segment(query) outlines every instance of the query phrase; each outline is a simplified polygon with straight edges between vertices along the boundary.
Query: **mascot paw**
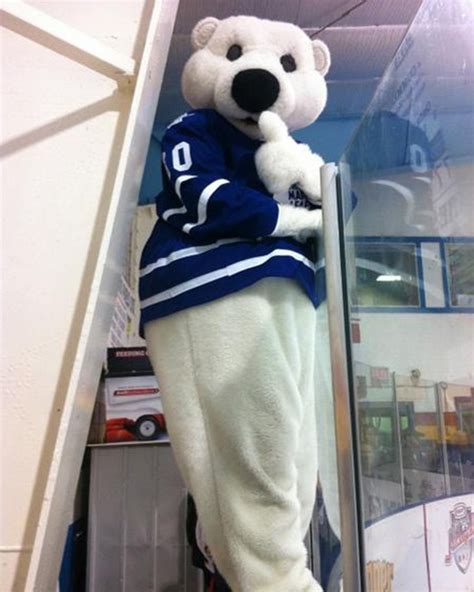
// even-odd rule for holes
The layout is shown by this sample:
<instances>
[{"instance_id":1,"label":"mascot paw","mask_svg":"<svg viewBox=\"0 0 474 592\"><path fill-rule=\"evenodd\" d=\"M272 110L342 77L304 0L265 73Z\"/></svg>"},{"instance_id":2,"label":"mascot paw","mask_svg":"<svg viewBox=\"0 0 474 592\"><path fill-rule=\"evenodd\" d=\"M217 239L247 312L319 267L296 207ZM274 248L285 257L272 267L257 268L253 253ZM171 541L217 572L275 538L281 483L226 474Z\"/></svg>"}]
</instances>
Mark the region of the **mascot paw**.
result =
<instances>
[{"instance_id":1,"label":"mascot paw","mask_svg":"<svg viewBox=\"0 0 474 592\"><path fill-rule=\"evenodd\" d=\"M255 162L258 174L268 191L273 194L286 192L294 184L298 182L300 174L299 166L297 164L299 157L299 146L289 135L286 125L276 113L266 111L260 116L258 124L265 143L256 151Z\"/></svg>"},{"instance_id":2,"label":"mascot paw","mask_svg":"<svg viewBox=\"0 0 474 592\"><path fill-rule=\"evenodd\" d=\"M295 236L296 239L303 242L312 237L321 238L322 218L322 214L321 210L317 210L309 211L305 211L310 215L306 218L308 219L309 226L304 228L298 232Z\"/></svg>"},{"instance_id":3,"label":"mascot paw","mask_svg":"<svg viewBox=\"0 0 474 592\"><path fill-rule=\"evenodd\" d=\"M324 160L318 155L312 152L308 145L303 144L297 145L300 149L300 161L301 171L299 181L299 185L311 203L317 205L321 205L321 188L320 169L324 164Z\"/></svg>"},{"instance_id":4,"label":"mascot paw","mask_svg":"<svg viewBox=\"0 0 474 592\"><path fill-rule=\"evenodd\" d=\"M321 210L308 210L304 208L295 207L291 205L279 205L279 217L277 225L271 236L291 236L304 243L309 237L320 237L322 226L322 214Z\"/></svg>"},{"instance_id":5,"label":"mascot paw","mask_svg":"<svg viewBox=\"0 0 474 592\"><path fill-rule=\"evenodd\" d=\"M310 147L304 144L298 144L289 134L286 125L276 113L265 111L260 116L258 123L262 136L265 142L257 151L255 157L255 162L258 174L268 191L273 194L283 193L289 190L292 185L298 184L312 203L319 204L321 195L320 182L320 168L324 163L321 157L312 153Z\"/></svg>"},{"instance_id":6,"label":"mascot paw","mask_svg":"<svg viewBox=\"0 0 474 592\"><path fill-rule=\"evenodd\" d=\"M263 111L260 116L258 122L259 127L264 140L267 142L273 142L284 141L290 139L294 143L295 143L289 135L287 126L277 113L269 111Z\"/></svg>"}]
</instances>

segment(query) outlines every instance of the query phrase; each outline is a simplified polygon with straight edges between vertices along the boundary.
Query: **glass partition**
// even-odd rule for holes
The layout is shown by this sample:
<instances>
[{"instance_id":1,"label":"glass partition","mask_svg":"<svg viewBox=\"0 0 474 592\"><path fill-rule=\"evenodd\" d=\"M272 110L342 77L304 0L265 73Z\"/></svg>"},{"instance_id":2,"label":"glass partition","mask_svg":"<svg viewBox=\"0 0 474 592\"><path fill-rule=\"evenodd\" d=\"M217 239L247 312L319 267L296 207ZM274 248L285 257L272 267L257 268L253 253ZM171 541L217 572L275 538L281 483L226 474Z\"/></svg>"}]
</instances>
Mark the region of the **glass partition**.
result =
<instances>
[{"instance_id":1,"label":"glass partition","mask_svg":"<svg viewBox=\"0 0 474 592\"><path fill-rule=\"evenodd\" d=\"M364 529L364 560L369 591L473 590L474 431L474 35L473 1L465 0L425 0L387 71L372 102L339 165L343 262L346 290L352 381L352 397L356 410L357 461Z\"/></svg>"}]
</instances>

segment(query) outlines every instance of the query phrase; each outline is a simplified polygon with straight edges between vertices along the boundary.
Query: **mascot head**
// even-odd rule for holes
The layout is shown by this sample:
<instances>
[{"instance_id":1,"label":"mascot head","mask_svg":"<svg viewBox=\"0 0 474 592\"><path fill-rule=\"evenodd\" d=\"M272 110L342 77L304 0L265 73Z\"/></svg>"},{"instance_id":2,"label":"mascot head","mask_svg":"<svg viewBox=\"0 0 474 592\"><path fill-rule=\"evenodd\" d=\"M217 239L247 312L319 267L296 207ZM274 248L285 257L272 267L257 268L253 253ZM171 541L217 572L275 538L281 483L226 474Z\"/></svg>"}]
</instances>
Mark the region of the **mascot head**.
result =
<instances>
[{"instance_id":1,"label":"mascot head","mask_svg":"<svg viewBox=\"0 0 474 592\"><path fill-rule=\"evenodd\" d=\"M312 41L300 28L292 24L260 19L248 16L234 16L223 20L212 17L206 18L197 23L192 32L192 44L195 51L188 61L183 71L182 86L184 97L193 108L213 108L244 133L255 139L261 137L257 122L261 111L272 111L278 114L291 131L312 124L326 105L327 90L324 78L330 66L330 56L327 46L319 40Z\"/></svg>"}]
</instances>

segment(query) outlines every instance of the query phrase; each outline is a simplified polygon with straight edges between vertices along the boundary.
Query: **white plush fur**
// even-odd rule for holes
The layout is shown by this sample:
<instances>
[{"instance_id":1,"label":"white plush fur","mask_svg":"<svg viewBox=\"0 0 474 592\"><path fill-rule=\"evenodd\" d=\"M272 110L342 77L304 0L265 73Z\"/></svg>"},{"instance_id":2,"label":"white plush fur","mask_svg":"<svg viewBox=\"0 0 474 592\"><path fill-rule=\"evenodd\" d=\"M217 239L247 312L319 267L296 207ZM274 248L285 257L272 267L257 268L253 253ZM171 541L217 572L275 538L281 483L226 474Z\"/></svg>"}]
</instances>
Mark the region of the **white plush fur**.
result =
<instances>
[{"instance_id":1,"label":"white plush fur","mask_svg":"<svg viewBox=\"0 0 474 592\"><path fill-rule=\"evenodd\" d=\"M197 24L192 35L193 46L196 50L186 64L182 78L183 95L193 108L214 108L243 132L254 138L261 137L258 128L242 121L247 117L255 115L242 110L231 97L230 92L233 79L238 72L251 68L264 68L277 78L280 85L280 96L271 108L286 124L291 131L304 127L315 121L325 106L327 93L324 77L330 65L330 56L326 46L319 40L313 41L298 27L292 24L260 19L248 16L234 16L220 21L212 17L204 19ZM288 53L294 57L297 65L296 71L285 72L279 58ZM241 45L244 54L236 61L229 61L226 57L227 50L234 44Z\"/></svg>"},{"instance_id":2,"label":"white plush fur","mask_svg":"<svg viewBox=\"0 0 474 592\"><path fill-rule=\"evenodd\" d=\"M279 237L292 236L303 242L312 237L321 236L322 224L322 215L321 210L317 210L309 211L301 207L295 207L291 205L280 204L278 222L271 236Z\"/></svg>"},{"instance_id":3,"label":"white plush fur","mask_svg":"<svg viewBox=\"0 0 474 592\"><path fill-rule=\"evenodd\" d=\"M287 132L310 125L319 115L325 106L327 93L324 77L330 66L330 54L324 43L319 40L311 41L303 31L295 25L243 16L237 16L221 20L211 17L202 20L195 27L192 34L192 42L195 52L186 64L182 78L183 95L194 108L214 108L234 125L250 137L267 141L256 153L256 165L259 176L269 192L275 194L286 192L294 184L298 184L312 203L320 203L320 168L324 161L305 144L297 144ZM246 112L235 102L231 94L232 83L238 72L253 68L264 69L276 77L280 86L279 96L269 111L259 114ZM289 220L286 212L282 212L278 234L282 229L295 230L294 236L301 238L311 235L315 217L300 212L297 223L294 216ZM279 59L286 54L292 54L298 67L292 72L286 72ZM243 53L241 57L234 61L226 59L228 48L235 44L241 45ZM244 121L250 116L259 125L253 125Z\"/></svg>"},{"instance_id":4,"label":"white plush fur","mask_svg":"<svg viewBox=\"0 0 474 592\"><path fill-rule=\"evenodd\" d=\"M330 59L330 55L327 47L322 41L318 40L312 40L313 57L314 56L316 70L322 75L324 76L328 73L331 63Z\"/></svg>"},{"instance_id":5,"label":"white plush fur","mask_svg":"<svg viewBox=\"0 0 474 592\"><path fill-rule=\"evenodd\" d=\"M310 523L316 491L317 469L316 409L313 358L316 347L316 318L313 306L300 287L291 280L269 278L229 296L149 323L145 328L149 354L160 383L164 409L176 459L188 487L195 498L205 538L219 569L234 592L320 592L321 588L307 568L307 555L303 540Z\"/></svg>"},{"instance_id":6,"label":"white plush fur","mask_svg":"<svg viewBox=\"0 0 474 592\"><path fill-rule=\"evenodd\" d=\"M316 343L317 312L297 282L280 278L268 278L228 296L174 314L147 324L145 330L149 354L161 386L165 413L178 465L196 502L204 533L217 565L234 592L317 592L322 590L307 568L303 541L311 516L316 489L318 465L317 437L323 437L324 451L319 471L333 529L338 530L333 458L327 451L334 441L326 436L333 421L327 379L316 388L313 381L325 377L326 360L320 357L318 349L328 347L321 332L321 343ZM287 132L309 125L318 117L327 102L324 77L330 66L330 55L323 42L310 40L301 29L291 24L240 16L221 20L211 17L198 22L192 33L193 54L184 68L182 83L185 98L195 108L213 108L249 137L265 141L256 154L256 168L263 183L276 199L296 183L315 204L320 198L319 170L323 159L292 139ZM265 69L277 78L280 91L276 100L265 113L248 113L238 106L231 93L234 77L245 69ZM301 241L321 233L321 212L279 202L279 218L272 236L294 236ZM279 59L291 53L298 68L286 73ZM242 46L242 55L233 61L226 58L227 50L234 44ZM323 422L321 432L316 429L317 417ZM244 121L249 116L255 121L254 125Z\"/></svg>"}]
</instances>

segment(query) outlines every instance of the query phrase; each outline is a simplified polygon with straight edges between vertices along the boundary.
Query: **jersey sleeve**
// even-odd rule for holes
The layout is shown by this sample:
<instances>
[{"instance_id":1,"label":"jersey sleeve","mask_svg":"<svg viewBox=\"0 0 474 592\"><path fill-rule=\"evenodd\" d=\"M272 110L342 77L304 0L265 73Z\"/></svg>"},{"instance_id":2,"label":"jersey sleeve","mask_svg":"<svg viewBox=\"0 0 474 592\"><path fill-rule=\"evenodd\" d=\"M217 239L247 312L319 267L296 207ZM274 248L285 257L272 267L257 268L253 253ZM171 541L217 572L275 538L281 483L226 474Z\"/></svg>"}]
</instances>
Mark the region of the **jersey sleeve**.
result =
<instances>
[{"instance_id":1,"label":"jersey sleeve","mask_svg":"<svg viewBox=\"0 0 474 592\"><path fill-rule=\"evenodd\" d=\"M278 218L278 204L271 196L248 187L231 178L231 174L226 167L224 149L217 140L218 129L213 129L200 113L191 113L170 126L164 136L162 143L162 157L164 173L164 182L168 199L158 202L158 213L162 219L189 235L201 240L227 238L256 238L270 236L276 227Z\"/></svg>"}]
</instances>

